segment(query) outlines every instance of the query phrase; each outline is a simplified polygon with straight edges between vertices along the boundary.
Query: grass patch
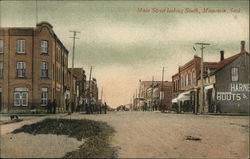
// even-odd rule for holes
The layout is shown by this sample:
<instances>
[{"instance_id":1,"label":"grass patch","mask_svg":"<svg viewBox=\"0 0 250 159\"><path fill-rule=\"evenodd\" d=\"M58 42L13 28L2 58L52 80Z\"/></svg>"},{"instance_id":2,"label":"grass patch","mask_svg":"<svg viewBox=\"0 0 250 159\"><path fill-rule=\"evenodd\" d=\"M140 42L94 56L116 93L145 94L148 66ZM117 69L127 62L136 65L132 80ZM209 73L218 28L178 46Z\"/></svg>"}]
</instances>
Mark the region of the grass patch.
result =
<instances>
[{"instance_id":1,"label":"grass patch","mask_svg":"<svg viewBox=\"0 0 250 159\"><path fill-rule=\"evenodd\" d=\"M2 125L14 123L23 121L23 119L13 119L15 120L4 121L0 121L0 125Z\"/></svg>"},{"instance_id":2,"label":"grass patch","mask_svg":"<svg viewBox=\"0 0 250 159\"><path fill-rule=\"evenodd\" d=\"M112 158L116 157L117 153L117 149L111 146L110 142L112 137L114 133L114 129L104 122L100 122L91 120L81 120L71 119L73 120L67 119L45 119L43 121L29 125L25 125L22 127L13 131L12 133L18 133L23 132L35 135L38 134L47 134L66 135L70 137L76 138L78 140L87 139L85 143L79 147L79 149L68 153L63 157L68 158Z\"/></svg>"}]
</instances>

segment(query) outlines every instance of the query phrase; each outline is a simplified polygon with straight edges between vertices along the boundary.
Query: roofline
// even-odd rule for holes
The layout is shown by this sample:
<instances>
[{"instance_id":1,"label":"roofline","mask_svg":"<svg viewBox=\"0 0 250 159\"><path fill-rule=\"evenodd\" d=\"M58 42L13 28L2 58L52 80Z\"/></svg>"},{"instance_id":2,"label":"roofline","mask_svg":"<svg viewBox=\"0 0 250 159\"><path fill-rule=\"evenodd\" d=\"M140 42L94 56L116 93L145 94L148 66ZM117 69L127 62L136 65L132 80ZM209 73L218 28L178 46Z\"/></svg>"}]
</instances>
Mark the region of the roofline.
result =
<instances>
[{"instance_id":1,"label":"roofline","mask_svg":"<svg viewBox=\"0 0 250 159\"><path fill-rule=\"evenodd\" d=\"M238 53L240 55L236 57L236 58L229 62L224 65L218 69L215 70L214 73L215 74L219 71L225 67L229 64L236 60L237 59L242 55L245 54L249 56L249 53L246 51ZM234 55L230 57L236 56ZM229 56L228 58L230 58ZM236 53L236 55L237 55L237 54Z\"/></svg>"}]
</instances>

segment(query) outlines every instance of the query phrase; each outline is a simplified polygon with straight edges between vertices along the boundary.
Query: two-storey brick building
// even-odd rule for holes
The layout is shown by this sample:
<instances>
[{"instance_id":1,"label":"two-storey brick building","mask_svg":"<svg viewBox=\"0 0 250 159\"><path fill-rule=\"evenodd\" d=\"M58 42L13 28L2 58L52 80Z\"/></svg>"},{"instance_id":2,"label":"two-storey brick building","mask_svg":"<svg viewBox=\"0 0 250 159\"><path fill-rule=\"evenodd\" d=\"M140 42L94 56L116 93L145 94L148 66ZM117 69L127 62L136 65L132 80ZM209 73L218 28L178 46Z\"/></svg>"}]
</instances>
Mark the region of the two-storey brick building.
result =
<instances>
[{"instance_id":1,"label":"two-storey brick building","mask_svg":"<svg viewBox=\"0 0 250 159\"><path fill-rule=\"evenodd\" d=\"M1 111L5 112L22 111L33 109L44 109L47 104L48 100L56 100L59 112L65 110L65 91L71 87L67 87L68 82L70 79L68 73L68 51L53 30L53 26L46 22L41 22L34 28L0 28L0 91Z\"/></svg>"}]
</instances>

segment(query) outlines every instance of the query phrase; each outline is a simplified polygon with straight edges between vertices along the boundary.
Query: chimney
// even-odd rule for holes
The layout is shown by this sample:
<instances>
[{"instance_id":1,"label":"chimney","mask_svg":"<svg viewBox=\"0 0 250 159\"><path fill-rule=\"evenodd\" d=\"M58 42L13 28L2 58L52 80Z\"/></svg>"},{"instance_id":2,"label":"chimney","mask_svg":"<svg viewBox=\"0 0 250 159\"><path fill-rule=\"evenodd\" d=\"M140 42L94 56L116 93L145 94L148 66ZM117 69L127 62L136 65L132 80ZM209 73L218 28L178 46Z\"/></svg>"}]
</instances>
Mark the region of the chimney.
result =
<instances>
[{"instance_id":1,"label":"chimney","mask_svg":"<svg viewBox=\"0 0 250 159\"><path fill-rule=\"evenodd\" d=\"M222 49L220 52L220 61L224 60L224 51Z\"/></svg>"},{"instance_id":2,"label":"chimney","mask_svg":"<svg viewBox=\"0 0 250 159\"><path fill-rule=\"evenodd\" d=\"M241 41L241 52L245 52L245 41Z\"/></svg>"}]
</instances>

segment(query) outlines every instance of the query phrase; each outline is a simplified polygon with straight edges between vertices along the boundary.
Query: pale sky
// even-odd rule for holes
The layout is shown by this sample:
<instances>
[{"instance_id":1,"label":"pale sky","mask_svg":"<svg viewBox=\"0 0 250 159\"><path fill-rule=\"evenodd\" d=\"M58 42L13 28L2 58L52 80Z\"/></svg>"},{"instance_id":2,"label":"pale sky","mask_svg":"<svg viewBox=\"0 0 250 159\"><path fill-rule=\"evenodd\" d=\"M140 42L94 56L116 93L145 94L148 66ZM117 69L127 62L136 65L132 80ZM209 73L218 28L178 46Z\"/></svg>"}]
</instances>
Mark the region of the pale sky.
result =
<instances>
[{"instance_id":1,"label":"pale sky","mask_svg":"<svg viewBox=\"0 0 250 159\"><path fill-rule=\"evenodd\" d=\"M200 55L200 51L196 45L197 53L193 49L194 43L199 42L207 42L212 44L205 49L204 61L219 61L219 50L225 50L225 58L240 52L240 41L245 39L248 52L249 50L249 1L132 1L72 1L38 1L38 21L47 21L52 24L55 32L71 54L72 51L72 42L70 30L76 30L81 32L78 36L80 39L76 41L76 50L75 67L83 67L86 71L88 77L90 66L93 66L93 76L97 79L99 91L103 88L105 101L113 107L130 103L134 93L139 84L139 79L144 80L151 80L153 75L156 80L161 80L161 72L163 65L165 68L165 75L164 79L170 81L173 74L177 73L178 66L184 64L190 60L195 54ZM35 27L36 21L36 1L0 1L1 27ZM150 9L177 9L181 10L190 9L198 9L200 13L143 13L136 12L138 8ZM216 9L226 9L228 13L203 13L203 8ZM231 9L237 10L240 12L231 12ZM71 55L69 61L69 66L71 66Z\"/></svg>"}]
</instances>

